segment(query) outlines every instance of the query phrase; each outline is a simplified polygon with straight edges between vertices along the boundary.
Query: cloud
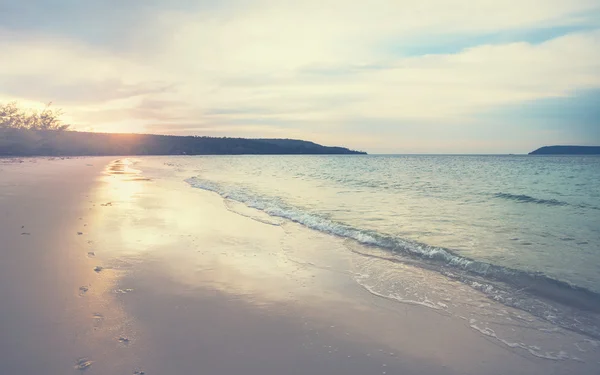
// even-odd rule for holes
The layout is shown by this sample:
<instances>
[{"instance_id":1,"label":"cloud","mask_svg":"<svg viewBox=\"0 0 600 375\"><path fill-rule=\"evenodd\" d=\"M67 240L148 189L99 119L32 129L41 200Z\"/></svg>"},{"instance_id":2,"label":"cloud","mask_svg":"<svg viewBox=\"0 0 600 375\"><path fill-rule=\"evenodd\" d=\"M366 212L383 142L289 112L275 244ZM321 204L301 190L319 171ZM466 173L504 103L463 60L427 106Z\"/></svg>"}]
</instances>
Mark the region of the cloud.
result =
<instances>
[{"instance_id":1,"label":"cloud","mask_svg":"<svg viewBox=\"0 0 600 375\"><path fill-rule=\"evenodd\" d=\"M140 96L144 96L168 91L171 86L158 84L150 82L146 83L127 84L116 78L99 81L57 82L53 82L52 78L48 79L42 76L12 76L7 77L2 80L3 91L7 94L16 97L51 98L55 101L68 105L81 103L100 102Z\"/></svg>"},{"instance_id":2,"label":"cloud","mask_svg":"<svg viewBox=\"0 0 600 375\"><path fill-rule=\"evenodd\" d=\"M116 4L114 0L77 2L69 0L14 2L0 1L0 51L9 58L0 59L0 100L19 99L28 102L53 102L65 108L74 123L98 130L115 130L228 134L297 136L325 142L340 143L371 150L439 150L445 139L431 135L445 135L447 150L479 144L487 148L502 127L491 116L501 117L497 111L515 111L516 105L555 98L573 97L583 90L600 89L600 22L600 7L595 0L548 0L468 1L464 0L413 2L376 1L368 3L310 0L295 2L265 1L132 1ZM530 126L540 133L544 132L528 118ZM508 140L497 148L512 145ZM590 117L597 116L586 107Z\"/></svg>"}]
</instances>

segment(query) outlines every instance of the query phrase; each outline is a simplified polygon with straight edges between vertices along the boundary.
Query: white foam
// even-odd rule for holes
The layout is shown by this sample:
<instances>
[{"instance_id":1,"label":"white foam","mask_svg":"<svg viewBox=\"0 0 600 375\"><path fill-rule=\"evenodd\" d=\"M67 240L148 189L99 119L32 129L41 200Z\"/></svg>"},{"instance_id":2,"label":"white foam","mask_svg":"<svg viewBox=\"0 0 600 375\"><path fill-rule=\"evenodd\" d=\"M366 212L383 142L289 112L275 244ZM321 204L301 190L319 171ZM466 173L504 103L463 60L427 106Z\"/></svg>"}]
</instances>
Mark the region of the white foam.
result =
<instances>
[{"instance_id":1,"label":"white foam","mask_svg":"<svg viewBox=\"0 0 600 375\"><path fill-rule=\"evenodd\" d=\"M243 212L232 205L230 200L226 199L225 198L224 203L226 209L238 215L243 216L255 221L268 225L277 226L281 226L281 222L273 220L269 217L265 218L258 215L254 215L249 213Z\"/></svg>"},{"instance_id":2,"label":"white foam","mask_svg":"<svg viewBox=\"0 0 600 375\"><path fill-rule=\"evenodd\" d=\"M571 359L567 352L561 350L557 353L551 352L540 352L540 348L537 346L530 346L523 344L525 343L510 342L499 337L497 335L494 330L488 327L481 328L475 324L476 320L471 318L470 323L470 327L487 336L495 339L501 342L505 345L511 348L515 348L525 350L529 352L533 356L544 359L557 361Z\"/></svg>"},{"instance_id":3,"label":"white foam","mask_svg":"<svg viewBox=\"0 0 600 375\"><path fill-rule=\"evenodd\" d=\"M370 293L376 296L381 297L387 299L394 300L402 303L422 306L436 310L440 310L441 308L432 302L427 299L420 301L412 300L403 298L395 294L383 294L378 292L374 290L374 288L361 282L357 280L358 284L360 285Z\"/></svg>"}]
</instances>

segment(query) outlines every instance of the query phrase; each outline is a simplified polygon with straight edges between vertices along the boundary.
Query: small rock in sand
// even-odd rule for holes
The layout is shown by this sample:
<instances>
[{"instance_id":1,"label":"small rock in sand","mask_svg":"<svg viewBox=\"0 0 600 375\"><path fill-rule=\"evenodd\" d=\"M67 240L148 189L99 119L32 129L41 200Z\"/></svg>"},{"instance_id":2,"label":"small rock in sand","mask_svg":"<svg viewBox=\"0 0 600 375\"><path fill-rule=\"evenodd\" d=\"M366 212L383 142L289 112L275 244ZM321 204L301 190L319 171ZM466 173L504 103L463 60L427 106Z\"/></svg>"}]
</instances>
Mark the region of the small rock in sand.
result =
<instances>
[{"instance_id":1,"label":"small rock in sand","mask_svg":"<svg viewBox=\"0 0 600 375\"><path fill-rule=\"evenodd\" d=\"M100 266L96 266L94 269L94 271L98 273L102 271L103 269L104 268Z\"/></svg>"},{"instance_id":2,"label":"small rock in sand","mask_svg":"<svg viewBox=\"0 0 600 375\"><path fill-rule=\"evenodd\" d=\"M83 235L83 232L77 232L77 235Z\"/></svg>"}]
</instances>

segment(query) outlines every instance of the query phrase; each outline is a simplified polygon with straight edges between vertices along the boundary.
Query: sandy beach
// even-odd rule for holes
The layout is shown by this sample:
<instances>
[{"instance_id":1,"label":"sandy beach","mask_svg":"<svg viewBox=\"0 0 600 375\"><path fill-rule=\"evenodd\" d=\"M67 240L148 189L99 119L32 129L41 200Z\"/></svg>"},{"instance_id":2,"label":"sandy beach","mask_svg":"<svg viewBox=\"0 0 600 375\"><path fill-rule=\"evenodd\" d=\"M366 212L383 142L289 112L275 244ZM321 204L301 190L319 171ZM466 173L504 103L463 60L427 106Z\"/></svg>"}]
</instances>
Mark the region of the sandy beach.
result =
<instances>
[{"instance_id":1,"label":"sandy beach","mask_svg":"<svg viewBox=\"0 0 600 375\"><path fill-rule=\"evenodd\" d=\"M437 274L401 263L390 266L398 274L396 282L410 284L427 293L452 293L452 301L468 300L470 304L424 305L380 293L363 280L378 265L376 256L363 257L357 244L255 211L210 192L191 188L184 180L190 177L176 168L164 168L164 158L98 158L0 160L0 374L16 375L84 373L88 375L147 374L267 375L277 374L597 374L600 367L598 342L503 306L502 310L514 318L510 324L483 319L493 302L475 290Z\"/></svg>"}]
</instances>

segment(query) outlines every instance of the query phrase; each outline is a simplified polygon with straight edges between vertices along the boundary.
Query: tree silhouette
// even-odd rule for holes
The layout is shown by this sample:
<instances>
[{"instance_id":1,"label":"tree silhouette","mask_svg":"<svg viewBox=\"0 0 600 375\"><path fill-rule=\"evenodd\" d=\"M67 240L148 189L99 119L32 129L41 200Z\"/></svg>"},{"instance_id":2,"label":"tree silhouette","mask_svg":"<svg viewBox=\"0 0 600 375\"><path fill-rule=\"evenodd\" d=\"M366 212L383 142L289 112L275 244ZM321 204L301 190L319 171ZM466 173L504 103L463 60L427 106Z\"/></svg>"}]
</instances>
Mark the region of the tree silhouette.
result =
<instances>
[{"instance_id":1,"label":"tree silhouette","mask_svg":"<svg viewBox=\"0 0 600 375\"><path fill-rule=\"evenodd\" d=\"M5 104L0 102L0 129L18 129L41 130L48 130L61 131L68 130L70 125L62 123L60 116L64 113L59 109L54 110L50 108L51 102L41 111L33 110L27 110L20 107L17 102L13 101Z\"/></svg>"}]
</instances>

